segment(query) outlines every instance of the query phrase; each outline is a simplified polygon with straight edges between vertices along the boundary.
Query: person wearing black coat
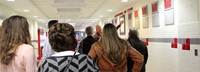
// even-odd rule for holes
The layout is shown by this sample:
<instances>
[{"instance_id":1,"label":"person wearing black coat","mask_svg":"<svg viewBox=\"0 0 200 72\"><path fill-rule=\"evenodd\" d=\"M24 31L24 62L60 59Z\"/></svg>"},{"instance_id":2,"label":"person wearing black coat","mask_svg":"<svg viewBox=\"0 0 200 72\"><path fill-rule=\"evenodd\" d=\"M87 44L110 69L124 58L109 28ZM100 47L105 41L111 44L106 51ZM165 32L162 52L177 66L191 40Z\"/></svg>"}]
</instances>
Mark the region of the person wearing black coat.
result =
<instances>
[{"instance_id":1,"label":"person wearing black coat","mask_svg":"<svg viewBox=\"0 0 200 72\"><path fill-rule=\"evenodd\" d=\"M132 45L131 46L141 53L144 57L144 62L142 68L140 72L145 72L146 70L145 66L147 62L148 58L148 51L147 47L145 43L139 39L138 35L138 31L136 30L130 29L129 32L128 42ZM126 59L128 60L127 63L128 61L127 65L128 71L126 72L133 72L131 71L134 64L134 63L130 58Z\"/></svg>"},{"instance_id":2,"label":"person wearing black coat","mask_svg":"<svg viewBox=\"0 0 200 72\"><path fill-rule=\"evenodd\" d=\"M83 54L88 54L90 50L92 45L93 45L94 42L96 42L95 38L93 36L93 29L90 25L89 27L87 27L85 31L87 35L87 37L80 42L79 50L80 49L81 49Z\"/></svg>"}]
</instances>

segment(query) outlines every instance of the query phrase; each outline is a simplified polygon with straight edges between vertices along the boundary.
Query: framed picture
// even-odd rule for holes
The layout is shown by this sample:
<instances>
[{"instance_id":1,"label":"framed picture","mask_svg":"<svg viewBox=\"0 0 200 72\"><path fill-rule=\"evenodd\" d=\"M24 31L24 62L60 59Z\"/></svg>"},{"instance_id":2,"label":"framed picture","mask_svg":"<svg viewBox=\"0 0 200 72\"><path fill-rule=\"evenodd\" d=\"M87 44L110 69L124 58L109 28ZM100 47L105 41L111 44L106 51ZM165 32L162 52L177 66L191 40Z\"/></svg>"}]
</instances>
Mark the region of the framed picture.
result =
<instances>
[{"instance_id":1,"label":"framed picture","mask_svg":"<svg viewBox=\"0 0 200 72\"><path fill-rule=\"evenodd\" d=\"M140 29L140 23L139 12L138 11L140 10L136 10L135 12L134 10L135 22L135 27L136 29Z\"/></svg>"},{"instance_id":2,"label":"framed picture","mask_svg":"<svg viewBox=\"0 0 200 72\"><path fill-rule=\"evenodd\" d=\"M132 22L132 12L129 12L128 15L128 23L126 23L130 26L128 27L131 28L133 27Z\"/></svg>"},{"instance_id":3,"label":"framed picture","mask_svg":"<svg viewBox=\"0 0 200 72\"><path fill-rule=\"evenodd\" d=\"M119 22L123 21L122 25L121 23L120 31L120 35L125 35L126 31L126 29L125 25L126 27L125 22L125 15L122 15L119 20L121 21Z\"/></svg>"},{"instance_id":4,"label":"framed picture","mask_svg":"<svg viewBox=\"0 0 200 72\"><path fill-rule=\"evenodd\" d=\"M160 26L159 23L160 18L159 15L158 7L159 1L156 1L152 3L152 26L155 27L159 27Z\"/></svg>"}]
</instances>

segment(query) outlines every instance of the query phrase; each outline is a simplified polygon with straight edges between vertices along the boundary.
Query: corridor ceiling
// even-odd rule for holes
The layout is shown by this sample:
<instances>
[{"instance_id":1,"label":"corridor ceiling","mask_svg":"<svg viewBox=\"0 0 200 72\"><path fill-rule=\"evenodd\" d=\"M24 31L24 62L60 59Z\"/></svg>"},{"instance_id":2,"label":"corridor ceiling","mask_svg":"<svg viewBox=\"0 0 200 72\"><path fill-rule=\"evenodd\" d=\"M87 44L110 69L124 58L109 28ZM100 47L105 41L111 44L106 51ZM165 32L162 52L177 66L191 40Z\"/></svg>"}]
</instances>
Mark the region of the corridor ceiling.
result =
<instances>
[{"instance_id":1,"label":"corridor ceiling","mask_svg":"<svg viewBox=\"0 0 200 72\"><path fill-rule=\"evenodd\" d=\"M100 20L110 16L117 13L118 12L123 9L126 8L135 2L137 0L128 0L128 2L121 2L121 0L16 0L14 1L0 0L0 3L5 5L13 9L17 12L26 16L27 17L35 19L39 24L41 26L47 27L48 20L55 19L59 20L59 22L67 22L72 24L75 28L75 30L85 30L83 29L87 26L92 26L94 27ZM28 11L23 11L25 10L30 10Z\"/></svg>"}]
</instances>

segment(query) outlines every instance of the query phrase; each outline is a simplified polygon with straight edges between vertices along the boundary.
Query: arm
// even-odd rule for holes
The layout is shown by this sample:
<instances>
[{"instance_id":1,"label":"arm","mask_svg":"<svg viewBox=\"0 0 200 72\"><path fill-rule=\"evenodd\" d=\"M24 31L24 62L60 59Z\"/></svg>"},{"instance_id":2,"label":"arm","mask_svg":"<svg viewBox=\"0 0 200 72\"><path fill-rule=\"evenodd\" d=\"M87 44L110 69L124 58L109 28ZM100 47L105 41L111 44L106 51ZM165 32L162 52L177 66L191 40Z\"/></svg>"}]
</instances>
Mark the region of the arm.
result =
<instances>
[{"instance_id":1,"label":"arm","mask_svg":"<svg viewBox=\"0 0 200 72\"><path fill-rule=\"evenodd\" d=\"M129 56L134 62L133 69L132 67L132 72L140 72L141 69L143 64L144 59L143 55L139 53L136 49L132 48L132 46L130 46L129 42L128 45Z\"/></svg>"},{"instance_id":2,"label":"arm","mask_svg":"<svg viewBox=\"0 0 200 72\"><path fill-rule=\"evenodd\" d=\"M88 54L93 60L95 60L97 56L95 49L95 44L93 44Z\"/></svg>"},{"instance_id":3,"label":"arm","mask_svg":"<svg viewBox=\"0 0 200 72\"><path fill-rule=\"evenodd\" d=\"M148 59L148 50L146 46L144 47L146 47L145 50L144 60L144 64L146 64Z\"/></svg>"},{"instance_id":4,"label":"arm","mask_svg":"<svg viewBox=\"0 0 200 72\"><path fill-rule=\"evenodd\" d=\"M121 21L119 25L117 25L117 30L120 28L124 21Z\"/></svg>"},{"instance_id":5,"label":"arm","mask_svg":"<svg viewBox=\"0 0 200 72\"><path fill-rule=\"evenodd\" d=\"M50 56L55 53L53 52L55 51L53 51L49 42L48 38L46 38L44 44L43 51L42 49L43 56L42 54L42 59L46 59L45 58Z\"/></svg>"},{"instance_id":6,"label":"arm","mask_svg":"<svg viewBox=\"0 0 200 72\"><path fill-rule=\"evenodd\" d=\"M23 56L24 61L24 65L26 72L36 72L37 68L36 61L35 53L34 52L34 48L32 46L28 45L24 46L25 48L24 47L25 52Z\"/></svg>"},{"instance_id":7,"label":"arm","mask_svg":"<svg viewBox=\"0 0 200 72\"><path fill-rule=\"evenodd\" d=\"M47 64L49 63L45 60L47 59L45 59L41 61L41 65L39 67L37 72L44 72L44 70L47 70L43 68L49 68L47 67L42 67L45 66L49 66Z\"/></svg>"}]
</instances>

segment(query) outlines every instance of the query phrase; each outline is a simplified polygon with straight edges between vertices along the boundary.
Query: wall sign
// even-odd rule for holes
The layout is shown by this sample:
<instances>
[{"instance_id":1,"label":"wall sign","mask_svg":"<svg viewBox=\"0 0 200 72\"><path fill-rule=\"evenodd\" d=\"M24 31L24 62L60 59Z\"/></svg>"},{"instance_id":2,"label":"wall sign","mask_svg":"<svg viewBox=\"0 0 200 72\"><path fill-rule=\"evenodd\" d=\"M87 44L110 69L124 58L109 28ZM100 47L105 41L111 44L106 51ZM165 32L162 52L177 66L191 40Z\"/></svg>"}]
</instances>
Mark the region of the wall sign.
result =
<instances>
[{"instance_id":1,"label":"wall sign","mask_svg":"<svg viewBox=\"0 0 200 72\"><path fill-rule=\"evenodd\" d=\"M135 22L135 27L136 29L140 29L140 22L138 10L136 10L135 12L134 10Z\"/></svg>"},{"instance_id":2,"label":"wall sign","mask_svg":"<svg viewBox=\"0 0 200 72\"><path fill-rule=\"evenodd\" d=\"M155 1L157 2L153 2L152 5L152 26L155 27L159 27L160 26L159 23L160 19L159 15L158 6L159 1Z\"/></svg>"},{"instance_id":3,"label":"wall sign","mask_svg":"<svg viewBox=\"0 0 200 72\"><path fill-rule=\"evenodd\" d=\"M149 23L148 12L148 6L147 5L142 8L142 13L143 17L142 15L143 19L143 28L148 28L149 27Z\"/></svg>"},{"instance_id":4,"label":"wall sign","mask_svg":"<svg viewBox=\"0 0 200 72\"><path fill-rule=\"evenodd\" d=\"M122 25L121 23L120 31L120 35L125 35L126 31L126 27L124 26L126 26L125 21L125 15L124 15L120 17L120 22L123 21Z\"/></svg>"}]
</instances>

